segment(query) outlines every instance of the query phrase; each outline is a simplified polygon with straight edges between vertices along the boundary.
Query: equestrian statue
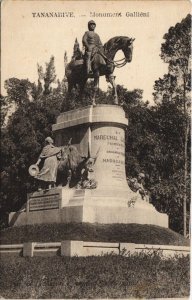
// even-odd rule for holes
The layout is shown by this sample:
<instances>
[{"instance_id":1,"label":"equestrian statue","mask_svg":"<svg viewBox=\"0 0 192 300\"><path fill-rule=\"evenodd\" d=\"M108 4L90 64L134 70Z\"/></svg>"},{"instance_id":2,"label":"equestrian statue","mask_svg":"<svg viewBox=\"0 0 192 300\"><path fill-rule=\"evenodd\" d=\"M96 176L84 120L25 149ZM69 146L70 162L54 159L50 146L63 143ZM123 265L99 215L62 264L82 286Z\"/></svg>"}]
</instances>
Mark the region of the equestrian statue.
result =
<instances>
[{"instance_id":1,"label":"equestrian statue","mask_svg":"<svg viewBox=\"0 0 192 300\"><path fill-rule=\"evenodd\" d=\"M92 104L96 106L96 95L99 85L99 77L105 75L106 79L112 86L114 93L114 104L118 104L118 99L115 81L115 77L113 74L115 67L120 68L132 60L133 44L134 39L124 36L117 36L112 38L103 46L101 42L100 38L98 34L94 32L96 25L95 21L88 21L88 27L89 31L86 31L83 37L82 42L85 50L85 54L83 55L79 48L78 42L74 47L74 51L72 59L65 67L65 73L68 83L68 92L71 93L72 89L79 87L80 94L82 94L86 83L89 78L94 78L94 92L92 100ZM122 50L124 54L124 58L120 60L115 61L114 58L118 50Z\"/></svg>"}]
</instances>

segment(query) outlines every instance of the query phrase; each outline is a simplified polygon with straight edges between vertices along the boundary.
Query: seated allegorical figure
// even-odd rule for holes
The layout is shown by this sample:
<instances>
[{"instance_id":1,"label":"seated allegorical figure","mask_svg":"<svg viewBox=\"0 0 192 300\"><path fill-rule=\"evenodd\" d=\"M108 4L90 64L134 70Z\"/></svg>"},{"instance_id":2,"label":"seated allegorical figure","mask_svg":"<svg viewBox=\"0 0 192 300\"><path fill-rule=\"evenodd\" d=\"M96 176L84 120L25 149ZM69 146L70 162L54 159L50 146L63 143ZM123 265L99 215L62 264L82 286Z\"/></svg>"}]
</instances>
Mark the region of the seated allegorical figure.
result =
<instances>
[{"instance_id":1,"label":"seated allegorical figure","mask_svg":"<svg viewBox=\"0 0 192 300\"><path fill-rule=\"evenodd\" d=\"M147 202L149 202L149 196L148 192L144 187L144 181L143 183L145 176L145 174L143 173L139 173L137 177L138 178L127 178L127 180L128 184L132 191L133 191L140 194L142 199L143 200Z\"/></svg>"},{"instance_id":2,"label":"seated allegorical figure","mask_svg":"<svg viewBox=\"0 0 192 300\"><path fill-rule=\"evenodd\" d=\"M94 177L94 165L97 158L98 157L91 158L93 157L89 157L85 163L84 166L81 171L81 178L77 185L77 188L80 189L95 189L97 187L97 183Z\"/></svg>"}]
</instances>

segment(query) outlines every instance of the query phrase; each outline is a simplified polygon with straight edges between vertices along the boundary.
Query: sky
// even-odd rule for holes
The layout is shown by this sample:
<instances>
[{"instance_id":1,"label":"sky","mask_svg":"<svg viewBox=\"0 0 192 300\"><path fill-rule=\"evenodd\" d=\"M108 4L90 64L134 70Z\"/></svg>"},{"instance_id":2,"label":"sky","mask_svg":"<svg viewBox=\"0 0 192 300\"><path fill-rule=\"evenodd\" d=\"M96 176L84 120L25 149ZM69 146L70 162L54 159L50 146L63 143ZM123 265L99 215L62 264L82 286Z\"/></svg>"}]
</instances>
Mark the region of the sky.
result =
<instances>
[{"instance_id":1,"label":"sky","mask_svg":"<svg viewBox=\"0 0 192 300\"><path fill-rule=\"evenodd\" d=\"M1 85L2 95L6 94L4 87L4 81L9 78L15 77L20 79L24 79L28 78L31 82L37 82L37 62L45 68L45 63L49 61L52 54L55 58L55 63L57 78L62 80L64 76L64 53L66 50L69 60L72 55L74 42L77 37L81 47L82 36L87 29L88 20L93 19L96 23L96 31L100 36L102 42L105 43L112 37L121 35L135 38L134 45L132 62L120 69L115 69L116 83L122 85L129 90L138 88L143 90L143 100L153 103L153 88L154 82L167 73L167 66L160 57L160 51L164 34L168 32L169 28L182 20L190 11L190 1L98 1L77 1L51 0L47 1L23 0L3 0L2 4L1 21ZM104 77L100 79L100 88L106 90L108 86ZM55 17L39 17L37 13L54 13ZM123 53L119 51L114 59L119 59L123 58ZM57 16L59 12L62 17ZM140 14L144 13L145 17Z\"/></svg>"}]
</instances>

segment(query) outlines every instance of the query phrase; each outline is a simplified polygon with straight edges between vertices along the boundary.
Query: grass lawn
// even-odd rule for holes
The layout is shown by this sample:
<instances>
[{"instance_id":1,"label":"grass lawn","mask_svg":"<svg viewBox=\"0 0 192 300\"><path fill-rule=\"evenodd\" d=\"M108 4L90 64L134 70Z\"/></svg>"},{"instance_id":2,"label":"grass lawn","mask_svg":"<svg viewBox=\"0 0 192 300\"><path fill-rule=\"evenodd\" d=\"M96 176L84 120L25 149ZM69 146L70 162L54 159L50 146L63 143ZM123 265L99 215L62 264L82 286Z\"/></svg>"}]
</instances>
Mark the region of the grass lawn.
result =
<instances>
[{"instance_id":1,"label":"grass lawn","mask_svg":"<svg viewBox=\"0 0 192 300\"><path fill-rule=\"evenodd\" d=\"M58 242L64 240L98 241L103 242L122 242L142 244L171 245L176 245L187 246L191 243L181 235L167 228L153 225L131 224L99 224L81 223L57 224L52 224L30 225L6 228L0 232L0 244L10 244L28 242Z\"/></svg>"},{"instance_id":2,"label":"grass lawn","mask_svg":"<svg viewBox=\"0 0 192 300\"><path fill-rule=\"evenodd\" d=\"M148 298L152 299L157 298L177 298L189 296L189 278L190 274L189 267L189 257L177 257L167 260L163 260L159 254L155 253L145 254L141 253L136 255L109 255L94 257L48 257L36 257L28 258L18 257L2 258L0 261L1 274L0 279L0 295L5 298L13 299L20 298L46 299L77 298L101 299L102 298Z\"/></svg>"},{"instance_id":3,"label":"grass lawn","mask_svg":"<svg viewBox=\"0 0 192 300\"><path fill-rule=\"evenodd\" d=\"M24 257L0 257L0 268L1 272L0 281L0 296L8 299L25 298L41 299L82 298L97 299L106 298L172 298L187 297L189 293L189 257L177 257L165 260L162 258L160 253L150 253L146 254L142 253L133 255L126 253L119 255L110 255L86 257ZM50 242L66 240L72 240L114 242L121 242L140 243L162 245L189 245L189 240L171 230L157 226L151 225L127 224L93 224L85 223L81 224L73 223L68 224L52 224L32 225L6 228L0 232L0 240L1 244L6 244L21 243L29 241L40 242Z\"/></svg>"}]
</instances>

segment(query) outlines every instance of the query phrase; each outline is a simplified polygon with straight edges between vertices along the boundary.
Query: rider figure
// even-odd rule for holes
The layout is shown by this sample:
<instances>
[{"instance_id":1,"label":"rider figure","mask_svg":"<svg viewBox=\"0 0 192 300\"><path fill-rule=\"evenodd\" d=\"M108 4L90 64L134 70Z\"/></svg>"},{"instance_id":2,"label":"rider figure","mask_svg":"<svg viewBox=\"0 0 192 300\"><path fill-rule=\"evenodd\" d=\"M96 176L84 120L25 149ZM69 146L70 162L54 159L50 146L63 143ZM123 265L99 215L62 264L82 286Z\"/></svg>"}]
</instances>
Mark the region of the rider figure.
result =
<instances>
[{"instance_id":1,"label":"rider figure","mask_svg":"<svg viewBox=\"0 0 192 300\"><path fill-rule=\"evenodd\" d=\"M96 23L92 20L88 22L88 27L89 31L86 31L82 39L83 46L85 47L86 67L87 73L88 75L91 71L91 58L93 51L94 48L96 47L100 48L103 46L101 42L100 38L98 34L94 32L96 25Z\"/></svg>"}]
</instances>

